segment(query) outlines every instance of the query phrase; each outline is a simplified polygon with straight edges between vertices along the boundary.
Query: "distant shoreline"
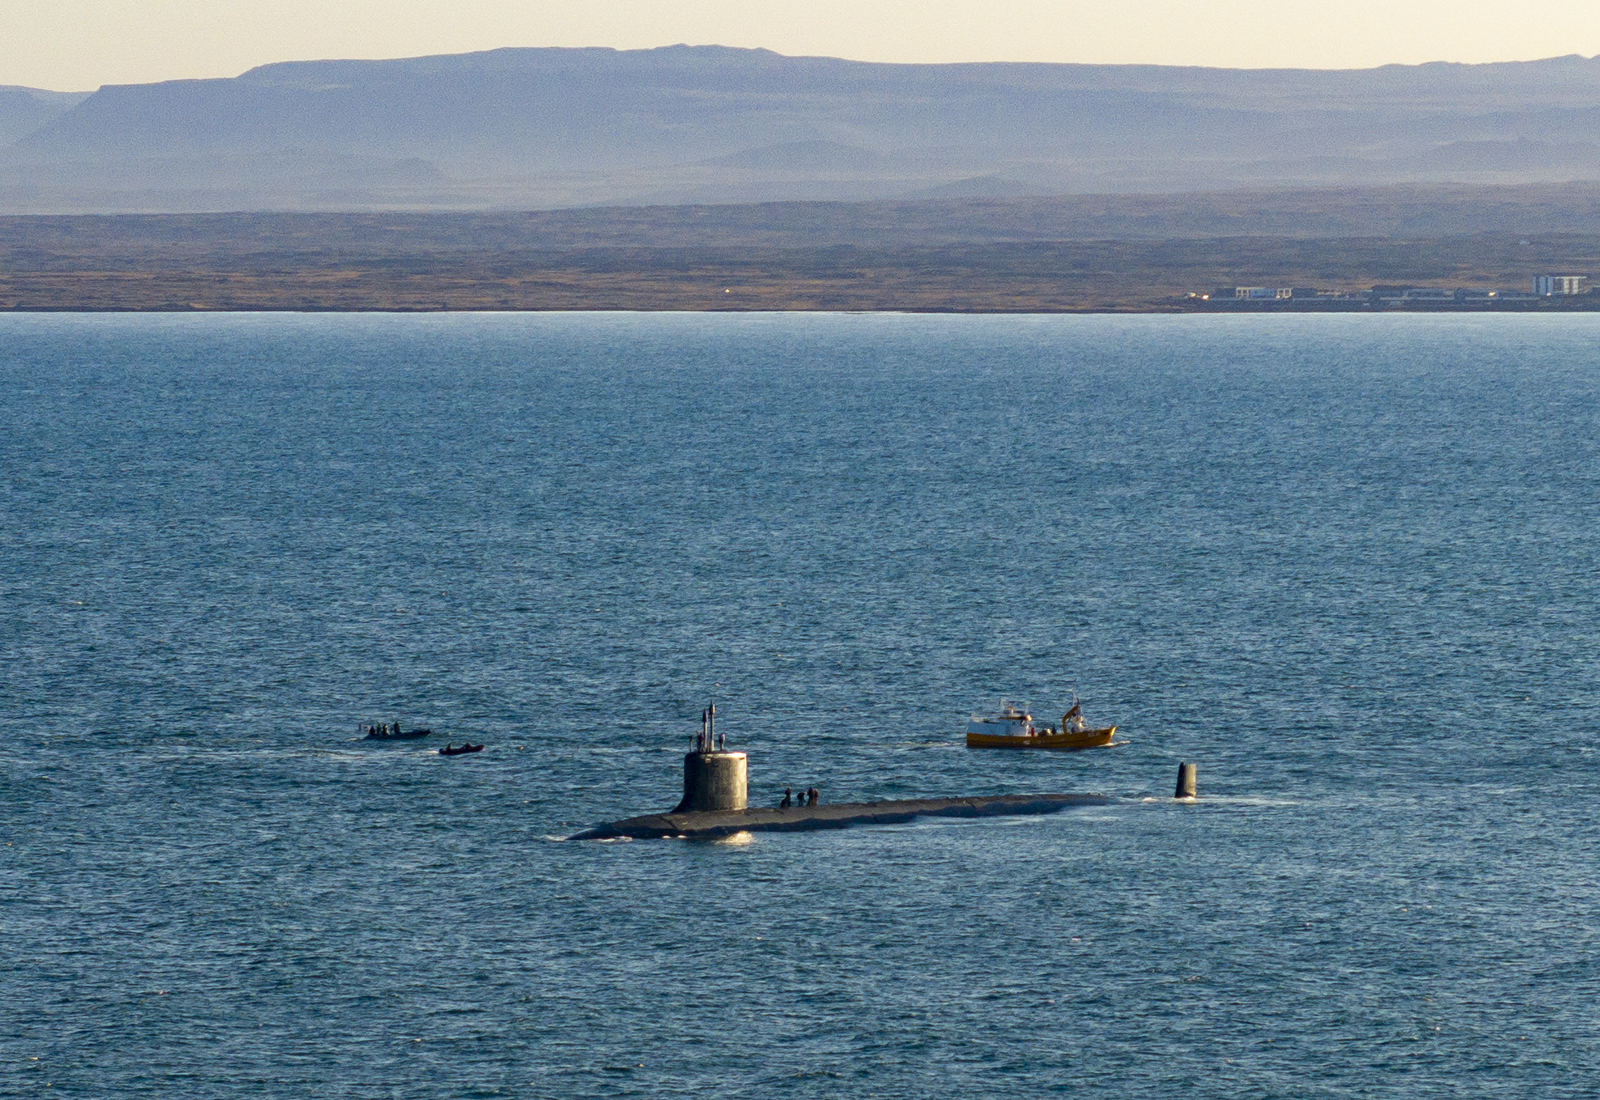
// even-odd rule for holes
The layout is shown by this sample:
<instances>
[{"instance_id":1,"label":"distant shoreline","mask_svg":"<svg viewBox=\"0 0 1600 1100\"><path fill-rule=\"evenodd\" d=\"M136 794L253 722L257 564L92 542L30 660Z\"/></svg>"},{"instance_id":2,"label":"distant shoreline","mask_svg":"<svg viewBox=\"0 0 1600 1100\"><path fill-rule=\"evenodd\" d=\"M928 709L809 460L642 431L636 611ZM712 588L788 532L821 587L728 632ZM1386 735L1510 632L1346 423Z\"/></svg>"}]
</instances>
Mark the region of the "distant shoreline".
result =
<instances>
[{"instance_id":1,"label":"distant shoreline","mask_svg":"<svg viewBox=\"0 0 1600 1100\"><path fill-rule=\"evenodd\" d=\"M1600 232L1462 232L1400 237L1379 234L1312 237L1258 235L1104 239L1014 239L1019 227L1042 215L1036 203L1003 205L937 204L911 208L850 206L604 209L547 215L299 214L32 216L0 218L0 312L158 312L815 311L936 313L1583 312L1600 309L1600 294L1535 299L1526 295L1533 275L1600 274ZM1233 287L1297 288L1290 299L1233 300ZM1428 300L1400 301L1407 288L1437 288ZM1478 288L1471 298L1445 301L1454 288Z\"/></svg>"},{"instance_id":2,"label":"distant shoreline","mask_svg":"<svg viewBox=\"0 0 1600 1100\"><path fill-rule=\"evenodd\" d=\"M693 307L570 306L523 308L484 307L480 308L342 307L257 307L100 306L0 307L0 315L282 315L389 315L393 316L586 313L740 315L786 313L930 316L1268 316L1301 315L1375 316L1405 314L1501 315L1549 315L1600 312L1600 301L1556 307L1485 309L1459 307L1372 309L1332 309L1298 308L1229 310L1150 307L1012 308L797 307L703 308Z\"/></svg>"},{"instance_id":3,"label":"distant shoreline","mask_svg":"<svg viewBox=\"0 0 1600 1100\"><path fill-rule=\"evenodd\" d=\"M352 288L334 283L318 290L313 279L259 279L233 272L186 273L171 279L147 272L113 276L100 272L52 276L38 281L0 272L0 313L316 313L375 314L619 312L734 313L810 312L981 315L1165 314L1206 316L1444 314L1562 314L1600 311L1600 292L1562 298L1499 302L1372 302L1357 300L1285 302L1196 301L1177 297L1164 300L1072 301L1050 287L1009 287L1004 272L954 291L938 280L877 290L821 285L815 280L789 282L778 273L754 286L676 285L647 270L585 286L580 280L505 301L500 288L442 276L436 289L425 273L399 292L386 288Z\"/></svg>"}]
</instances>

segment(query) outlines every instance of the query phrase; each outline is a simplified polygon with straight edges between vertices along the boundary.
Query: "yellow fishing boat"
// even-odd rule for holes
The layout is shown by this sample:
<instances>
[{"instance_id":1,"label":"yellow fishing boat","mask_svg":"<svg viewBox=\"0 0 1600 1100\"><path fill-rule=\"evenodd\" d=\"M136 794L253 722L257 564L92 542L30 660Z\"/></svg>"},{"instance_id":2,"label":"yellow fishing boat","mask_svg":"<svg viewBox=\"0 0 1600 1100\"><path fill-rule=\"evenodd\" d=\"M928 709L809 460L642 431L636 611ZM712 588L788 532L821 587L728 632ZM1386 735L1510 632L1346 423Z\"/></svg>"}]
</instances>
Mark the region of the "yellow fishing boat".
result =
<instances>
[{"instance_id":1,"label":"yellow fishing boat","mask_svg":"<svg viewBox=\"0 0 1600 1100\"><path fill-rule=\"evenodd\" d=\"M973 717L966 728L966 744L968 748L995 748L1072 750L1113 745L1117 727L1089 728L1083 719L1081 704L1075 701L1071 709L1064 715L1060 728L1048 725L1035 727L1031 714L1003 702L999 713L992 717Z\"/></svg>"}]
</instances>

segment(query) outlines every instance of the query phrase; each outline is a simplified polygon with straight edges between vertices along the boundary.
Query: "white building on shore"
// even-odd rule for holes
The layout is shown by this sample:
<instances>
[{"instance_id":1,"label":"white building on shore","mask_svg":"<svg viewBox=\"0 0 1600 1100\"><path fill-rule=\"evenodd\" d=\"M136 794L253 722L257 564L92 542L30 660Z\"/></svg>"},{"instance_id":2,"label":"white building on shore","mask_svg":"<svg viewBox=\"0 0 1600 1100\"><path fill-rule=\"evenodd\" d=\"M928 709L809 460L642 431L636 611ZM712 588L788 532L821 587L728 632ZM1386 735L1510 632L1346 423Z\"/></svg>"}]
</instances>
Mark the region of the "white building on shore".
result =
<instances>
[{"instance_id":1,"label":"white building on shore","mask_svg":"<svg viewBox=\"0 0 1600 1100\"><path fill-rule=\"evenodd\" d=\"M1534 295L1545 297L1578 295L1588 291L1588 277L1583 275L1540 275L1532 277Z\"/></svg>"}]
</instances>

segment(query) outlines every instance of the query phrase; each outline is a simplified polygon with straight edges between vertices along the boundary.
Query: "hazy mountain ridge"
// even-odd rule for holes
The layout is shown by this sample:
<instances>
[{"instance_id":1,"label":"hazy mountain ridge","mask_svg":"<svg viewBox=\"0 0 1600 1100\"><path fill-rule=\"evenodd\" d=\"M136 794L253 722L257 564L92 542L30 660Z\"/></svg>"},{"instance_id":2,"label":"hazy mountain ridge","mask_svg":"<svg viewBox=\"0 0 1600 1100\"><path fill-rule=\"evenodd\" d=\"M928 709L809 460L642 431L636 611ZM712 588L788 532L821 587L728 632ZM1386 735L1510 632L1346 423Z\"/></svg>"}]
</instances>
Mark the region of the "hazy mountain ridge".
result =
<instances>
[{"instance_id":1,"label":"hazy mountain ridge","mask_svg":"<svg viewBox=\"0 0 1600 1100\"><path fill-rule=\"evenodd\" d=\"M0 147L5 146L41 129L54 119L91 95L86 92L56 92L16 86L0 86Z\"/></svg>"},{"instance_id":2,"label":"hazy mountain ridge","mask_svg":"<svg viewBox=\"0 0 1600 1100\"><path fill-rule=\"evenodd\" d=\"M645 51L526 49L384 61L285 62L253 69L236 78L106 87L53 113L43 112L0 156L0 212L407 208L424 209L548 208L574 205L796 200L883 200L902 196L1190 191L1248 187L1414 183L1528 183L1600 178L1600 60L1576 57L1487 65L1439 64L1342 71L1256 70L1037 64L894 65L786 57L762 50L680 46ZM0 135L30 125L0 94Z\"/></svg>"}]
</instances>

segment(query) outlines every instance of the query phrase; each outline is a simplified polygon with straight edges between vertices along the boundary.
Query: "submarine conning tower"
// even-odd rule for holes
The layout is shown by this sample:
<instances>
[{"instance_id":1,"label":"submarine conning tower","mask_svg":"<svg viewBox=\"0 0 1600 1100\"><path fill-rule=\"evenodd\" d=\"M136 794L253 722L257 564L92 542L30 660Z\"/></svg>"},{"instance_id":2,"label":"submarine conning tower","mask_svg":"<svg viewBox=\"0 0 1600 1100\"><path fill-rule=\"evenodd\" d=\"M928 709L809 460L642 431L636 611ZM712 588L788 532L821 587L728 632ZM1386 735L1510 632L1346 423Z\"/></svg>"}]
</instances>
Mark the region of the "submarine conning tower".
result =
<instances>
[{"instance_id":1,"label":"submarine conning tower","mask_svg":"<svg viewBox=\"0 0 1600 1100\"><path fill-rule=\"evenodd\" d=\"M747 758L745 752L713 751L709 752L691 752L685 755L683 800L673 812L724 811L745 810L748 805L748 785Z\"/></svg>"},{"instance_id":2,"label":"submarine conning tower","mask_svg":"<svg viewBox=\"0 0 1600 1100\"><path fill-rule=\"evenodd\" d=\"M695 750L685 755L683 800L672 812L743 811L748 807L748 775L746 754L717 748L715 725L716 708L713 702L703 713Z\"/></svg>"}]
</instances>

